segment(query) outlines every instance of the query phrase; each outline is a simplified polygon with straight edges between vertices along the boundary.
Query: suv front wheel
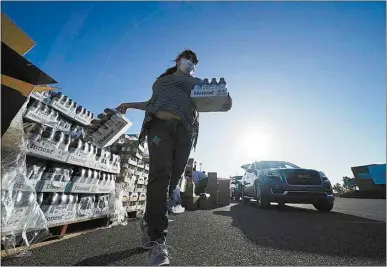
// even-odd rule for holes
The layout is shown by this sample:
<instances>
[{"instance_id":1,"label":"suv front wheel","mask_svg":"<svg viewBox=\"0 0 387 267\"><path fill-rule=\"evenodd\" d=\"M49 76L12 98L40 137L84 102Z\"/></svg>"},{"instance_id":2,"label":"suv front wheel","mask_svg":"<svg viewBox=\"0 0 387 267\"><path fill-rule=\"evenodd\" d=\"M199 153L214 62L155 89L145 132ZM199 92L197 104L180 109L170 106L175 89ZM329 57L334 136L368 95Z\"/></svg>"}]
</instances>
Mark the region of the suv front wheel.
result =
<instances>
[{"instance_id":1,"label":"suv front wheel","mask_svg":"<svg viewBox=\"0 0 387 267\"><path fill-rule=\"evenodd\" d=\"M260 185L258 184L256 184L255 187L256 195L257 205L261 208L266 209L264 208L269 208L271 203L270 202L268 198L265 194L261 189Z\"/></svg>"},{"instance_id":2,"label":"suv front wheel","mask_svg":"<svg viewBox=\"0 0 387 267\"><path fill-rule=\"evenodd\" d=\"M324 201L317 203L313 204L313 205L318 211L323 212L330 212L333 208L333 202Z\"/></svg>"},{"instance_id":3,"label":"suv front wheel","mask_svg":"<svg viewBox=\"0 0 387 267\"><path fill-rule=\"evenodd\" d=\"M245 196L244 190L242 186L241 192L242 190L241 196L242 194L241 199L242 197L242 202L245 203L245 204L250 202L250 198L246 197Z\"/></svg>"}]
</instances>

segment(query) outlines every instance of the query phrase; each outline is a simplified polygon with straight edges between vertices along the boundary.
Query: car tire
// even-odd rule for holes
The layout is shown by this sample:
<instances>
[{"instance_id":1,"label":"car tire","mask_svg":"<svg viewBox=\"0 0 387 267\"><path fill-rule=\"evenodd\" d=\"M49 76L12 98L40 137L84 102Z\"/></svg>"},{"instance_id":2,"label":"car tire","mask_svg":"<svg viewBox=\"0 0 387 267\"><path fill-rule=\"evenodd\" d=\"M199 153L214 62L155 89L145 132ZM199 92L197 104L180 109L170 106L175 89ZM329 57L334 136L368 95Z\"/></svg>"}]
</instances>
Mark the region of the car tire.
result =
<instances>
[{"instance_id":1,"label":"car tire","mask_svg":"<svg viewBox=\"0 0 387 267\"><path fill-rule=\"evenodd\" d=\"M312 205L320 212L330 212L333 208L334 205L333 202L323 201L325 202L320 202Z\"/></svg>"},{"instance_id":2,"label":"car tire","mask_svg":"<svg viewBox=\"0 0 387 267\"><path fill-rule=\"evenodd\" d=\"M241 195L242 201L245 205L246 204L250 202L250 198L245 197L244 195L244 191L242 188L242 197Z\"/></svg>"},{"instance_id":3,"label":"car tire","mask_svg":"<svg viewBox=\"0 0 387 267\"><path fill-rule=\"evenodd\" d=\"M255 186L256 196L257 204L260 208L265 209L269 208L271 203L270 202L268 198L262 191L259 184L256 184Z\"/></svg>"}]
</instances>

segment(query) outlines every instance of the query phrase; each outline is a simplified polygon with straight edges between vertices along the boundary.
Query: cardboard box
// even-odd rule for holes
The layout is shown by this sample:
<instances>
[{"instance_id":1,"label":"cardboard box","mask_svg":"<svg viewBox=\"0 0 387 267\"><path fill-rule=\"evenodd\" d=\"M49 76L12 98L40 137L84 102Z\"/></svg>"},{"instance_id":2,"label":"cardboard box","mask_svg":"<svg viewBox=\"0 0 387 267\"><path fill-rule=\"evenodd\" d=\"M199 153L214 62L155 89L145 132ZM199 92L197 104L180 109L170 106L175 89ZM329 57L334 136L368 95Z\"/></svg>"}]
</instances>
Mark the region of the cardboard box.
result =
<instances>
[{"instance_id":1,"label":"cardboard box","mask_svg":"<svg viewBox=\"0 0 387 267\"><path fill-rule=\"evenodd\" d=\"M212 183L210 185L210 182L207 186L207 194L208 192L211 196L216 197L217 197L217 193L218 189L216 184Z\"/></svg>"},{"instance_id":2,"label":"cardboard box","mask_svg":"<svg viewBox=\"0 0 387 267\"><path fill-rule=\"evenodd\" d=\"M182 198L182 206L186 208L186 210L191 210L189 211L197 210L199 206L199 196L185 196L185 194Z\"/></svg>"},{"instance_id":3,"label":"cardboard box","mask_svg":"<svg viewBox=\"0 0 387 267\"><path fill-rule=\"evenodd\" d=\"M230 192L219 192L218 195L218 205L221 206L226 206L231 204L231 199L229 193Z\"/></svg>"},{"instance_id":4,"label":"cardboard box","mask_svg":"<svg viewBox=\"0 0 387 267\"><path fill-rule=\"evenodd\" d=\"M34 47L36 43L20 28L6 15L2 11L1 16L1 33L2 41L14 50L19 54L23 56Z\"/></svg>"},{"instance_id":5,"label":"cardboard box","mask_svg":"<svg viewBox=\"0 0 387 267\"><path fill-rule=\"evenodd\" d=\"M1 116L2 120L1 127L1 135L3 136L14 118L26 101L29 95L37 85L44 85L58 83L29 61L23 57L36 43L9 18L3 13L1 13L1 20L2 62L8 62L1 68L1 100L2 112ZM49 87L45 87L42 91L49 90L53 90Z\"/></svg>"},{"instance_id":6,"label":"cardboard box","mask_svg":"<svg viewBox=\"0 0 387 267\"><path fill-rule=\"evenodd\" d=\"M229 191L230 189L230 184L231 180L229 179L218 179L217 182L217 187L219 191Z\"/></svg>"},{"instance_id":7,"label":"cardboard box","mask_svg":"<svg viewBox=\"0 0 387 267\"><path fill-rule=\"evenodd\" d=\"M199 209L204 210L212 209L216 207L216 204L213 203L213 199L210 194L204 194L206 195L201 195L199 198Z\"/></svg>"},{"instance_id":8,"label":"cardboard box","mask_svg":"<svg viewBox=\"0 0 387 267\"><path fill-rule=\"evenodd\" d=\"M214 185L215 184L216 186L217 182L217 173L215 172L209 172L208 175L208 184Z\"/></svg>"}]
</instances>

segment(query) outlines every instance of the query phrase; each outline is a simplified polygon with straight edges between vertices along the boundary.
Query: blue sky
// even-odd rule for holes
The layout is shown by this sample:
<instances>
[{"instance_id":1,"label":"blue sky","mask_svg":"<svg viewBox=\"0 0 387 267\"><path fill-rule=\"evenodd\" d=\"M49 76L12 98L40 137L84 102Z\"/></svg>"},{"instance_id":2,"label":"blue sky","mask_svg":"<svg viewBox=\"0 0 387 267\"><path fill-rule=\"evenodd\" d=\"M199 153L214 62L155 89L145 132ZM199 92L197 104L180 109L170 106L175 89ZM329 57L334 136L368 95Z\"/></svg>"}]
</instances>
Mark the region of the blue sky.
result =
<instances>
[{"instance_id":1,"label":"blue sky","mask_svg":"<svg viewBox=\"0 0 387 267\"><path fill-rule=\"evenodd\" d=\"M185 48L190 48L197 53L199 60L196 76L202 78L225 77L233 100L233 109L227 113L201 114L201 126L197 150L193 154L206 171L216 171L223 177L243 172L239 167L251 160L275 159L290 161L298 165L322 170L335 182L345 175L352 176L350 166L385 162L386 144L386 22L386 8L384 2L136 2L1 2L3 11L38 43L26 56L57 80L63 92L94 113L98 113L107 107L116 107L122 102L147 100L151 94L151 87L156 77L169 67L177 54ZM126 115L134 124L130 132L139 132L143 116L141 111L132 111Z\"/></svg>"}]
</instances>

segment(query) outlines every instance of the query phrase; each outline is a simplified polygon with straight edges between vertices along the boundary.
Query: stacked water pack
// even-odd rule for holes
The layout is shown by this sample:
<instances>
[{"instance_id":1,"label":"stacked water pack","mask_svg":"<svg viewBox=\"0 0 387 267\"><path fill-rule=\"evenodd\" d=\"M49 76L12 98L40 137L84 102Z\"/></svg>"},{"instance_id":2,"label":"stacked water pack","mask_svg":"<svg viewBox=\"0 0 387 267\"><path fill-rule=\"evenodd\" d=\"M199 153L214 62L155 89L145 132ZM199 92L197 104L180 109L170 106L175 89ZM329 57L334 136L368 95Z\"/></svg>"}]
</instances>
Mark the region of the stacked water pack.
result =
<instances>
[{"instance_id":1,"label":"stacked water pack","mask_svg":"<svg viewBox=\"0 0 387 267\"><path fill-rule=\"evenodd\" d=\"M224 78L220 78L219 83L216 78L212 78L210 83L206 77L201 83L196 84L194 88L191 92L191 99L195 102L198 112L213 112L228 111L223 107L229 102L229 96L226 82Z\"/></svg>"},{"instance_id":2,"label":"stacked water pack","mask_svg":"<svg viewBox=\"0 0 387 267\"><path fill-rule=\"evenodd\" d=\"M27 175L26 177L28 181L28 183L31 187L32 188L36 190L36 188L38 184L41 180L43 174L46 169L46 167L47 163L42 160L41 160L34 158L27 158Z\"/></svg>"},{"instance_id":3,"label":"stacked water pack","mask_svg":"<svg viewBox=\"0 0 387 267\"><path fill-rule=\"evenodd\" d=\"M24 127L26 134L28 145L29 151L31 154L35 154L39 157L55 158L61 161L66 161L69 155L69 146L71 141L71 137L70 133L66 133L62 131L53 129L55 128L37 123L25 123Z\"/></svg>"},{"instance_id":4,"label":"stacked water pack","mask_svg":"<svg viewBox=\"0 0 387 267\"><path fill-rule=\"evenodd\" d=\"M67 186L71 179L71 176L73 172L73 167L70 165L61 164L53 162L50 162L46 167L44 172L39 183L36 188L36 192L65 192Z\"/></svg>"},{"instance_id":5,"label":"stacked water pack","mask_svg":"<svg viewBox=\"0 0 387 267\"><path fill-rule=\"evenodd\" d=\"M122 196L123 205L128 212L135 211L140 211L139 215L145 211L146 199L146 187L148 182L149 164L145 162L143 156L146 152L144 146L139 144L138 135L130 135L124 134L112 145L112 150L120 153L121 161L121 167L120 172L117 178L118 183L116 187L123 191Z\"/></svg>"},{"instance_id":6,"label":"stacked water pack","mask_svg":"<svg viewBox=\"0 0 387 267\"><path fill-rule=\"evenodd\" d=\"M77 216L77 209L79 198L77 194L57 193L59 192L45 193L42 192L38 194L38 202L41 206L41 208L44 213L49 225L53 226L57 224L63 223L74 220Z\"/></svg>"},{"instance_id":7,"label":"stacked water pack","mask_svg":"<svg viewBox=\"0 0 387 267\"><path fill-rule=\"evenodd\" d=\"M103 113L99 114L96 119L92 120L90 125L88 134L91 136L92 141L100 147L106 147L111 145L124 133L131 127L132 123L121 113L114 109L105 109Z\"/></svg>"}]
</instances>

